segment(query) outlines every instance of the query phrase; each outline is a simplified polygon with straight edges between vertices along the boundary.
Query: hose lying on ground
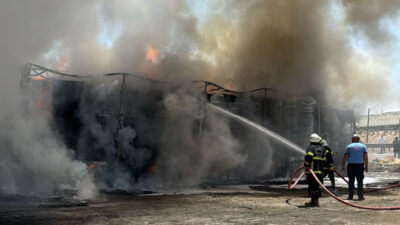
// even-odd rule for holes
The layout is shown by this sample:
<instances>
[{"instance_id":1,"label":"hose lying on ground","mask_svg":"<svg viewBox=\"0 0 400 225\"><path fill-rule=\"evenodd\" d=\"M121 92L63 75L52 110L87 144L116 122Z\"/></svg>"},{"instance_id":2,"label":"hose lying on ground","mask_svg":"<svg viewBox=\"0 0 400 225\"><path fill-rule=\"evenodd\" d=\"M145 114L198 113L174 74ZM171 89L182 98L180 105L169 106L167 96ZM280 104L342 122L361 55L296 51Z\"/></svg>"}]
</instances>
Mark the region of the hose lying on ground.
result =
<instances>
[{"instance_id":1,"label":"hose lying on ground","mask_svg":"<svg viewBox=\"0 0 400 225\"><path fill-rule=\"evenodd\" d=\"M292 186L292 184L291 184L294 178L299 172L300 171L304 169L310 171L311 174L321 187L332 197L338 201L346 205L362 209L375 210L400 210L400 206L396 206L378 207L365 206L354 204L350 202L348 202L342 199L327 189L320 181L312 169L303 166L298 168L289 179L288 186L289 190L293 190L300 180L302 176L304 176L305 172L304 170ZM400 187L400 184L394 184L396 185L392 185L378 189L379 190L383 190L396 187ZM336 175L337 174L348 183L348 181L339 172L335 170ZM375 191L377 190L372 190Z\"/></svg>"},{"instance_id":2,"label":"hose lying on ground","mask_svg":"<svg viewBox=\"0 0 400 225\"><path fill-rule=\"evenodd\" d=\"M368 193L378 191L389 189L393 188L400 187L400 184L395 184L393 185L389 185L384 187L378 188L364 189L363 193ZM349 184L348 180L340 173L336 170L333 171L340 177L348 184ZM356 187L355 189L357 189Z\"/></svg>"}]
</instances>

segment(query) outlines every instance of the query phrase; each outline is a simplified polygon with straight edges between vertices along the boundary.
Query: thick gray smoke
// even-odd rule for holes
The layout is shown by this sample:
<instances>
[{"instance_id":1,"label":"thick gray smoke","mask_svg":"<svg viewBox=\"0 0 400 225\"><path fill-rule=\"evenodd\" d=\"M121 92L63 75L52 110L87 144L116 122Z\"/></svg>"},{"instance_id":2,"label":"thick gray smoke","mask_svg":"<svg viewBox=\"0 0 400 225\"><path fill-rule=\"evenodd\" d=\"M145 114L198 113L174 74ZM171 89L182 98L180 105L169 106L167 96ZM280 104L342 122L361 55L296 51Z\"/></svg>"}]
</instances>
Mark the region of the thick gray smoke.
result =
<instances>
[{"instance_id":1,"label":"thick gray smoke","mask_svg":"<svg viewBox=\"0 0 400 225\"><path fill-rule=\"evenodd\" d=\"M33 61L57 68L61 59L67 62L69 71L81 74L99 74L118 71L134 72L141 71L156 78L173 79L205 78L231 85L235 88L244 89L256 88L266 86L297 92L321 90L328 92L330 99L340 99L344 103L360 98L364 99L381 100L385 95L370 90L379 90L389 84L386 74L391 63L372 50L394 39L381 25L382 19L390 19L397 15L397 1L308 1L246 1L214 2L207 8L210 12L205 15L193 15L192 1L176 1L172 3L161 1L136 2L100 1L76 1L60 2L40 0L38 1L2 1L1 26L4 32L1 43L3 72L8 76L2 76L5 82L15 84L1 90L16 89L17 80L14 76L17 66L29 61ZM364 34L367 39L371 41L371 52L367 55L357 52L350 44L348 35ZM156 48L159 56L153 61L147 58L149 48ZM369 91L356 90L353 86L362 86ZM370 88L372 83L379 87ZM2 101L12 101L7 98Z\"/></svg>"},{"instance_id":2,"label":"thick gray smoke","mask_svg":"<svg viewBox=\"0 0 400 225\"><path fill-rule=\"evenodd\" d=\"M242 147L238 140L234 140L227 118L219 117L213 113L206 110L203 102L199 102L203 98L191 95L184 87L175 91L169 92L164 101L166 112L163 123L161 128L163 132L161 140L161 154L159 159L162 176L170 184L180 185L185 184L196 184L204 178L209 178L210 174L214 178L224 175L231 169L243 164L245 160L245 155L240 153Z\"/></svg>"},{"instance_id":3,"label":"thick gray smoke","mask_svg":"<svg viewBox=\"0 0 400 225\"><path fill-rule=\"evenodd\" d=\"M66 148L64 144L60 142L57 136L51 129L49 122L51 121L49 115L31 109L29 115L17 113L11 116L7 116L1 123L0 138L1 142L0 149L1 158L0 163L1 174L0 175L0 193L30 195L62 194L65 190L77 191L76 197L83 198L90 198L94 197L96 193L96 189L87 170L87 165L79 161L74 160L73 152Z\"/></svg>"},{"instance_id":4,"label":"thick gray smoke","mask_svg":"<svg viewBox=\"0 0 400 225\"><path fill-rule=\"evenodd\" d=\"M308 0L294 1L286 0L222 1L209 3L208 9L212 11L205 15L196 14L195 1L103 1L3 0L0 4L0 26L2 33L0 44L0 115L3 120L0 137L4 146L0 152L2 166L7 171L0 179L10 181L7 190L23 193L29 193L23 185L36 184L32 192L50 192L61 185L70 185L76 188L86 179L86 169L83 163L75 161L59 137L51 133L51 119L29 118L28 122L19 113L18 102L19 66L28 62L32 62L71 73L95 75L118 71L127 72L139 72L152 78L166 80L174 84L194 79L206 79L241 89L268 87L293 92L325 91L330 104L344 106L353 104L358 100L379 101L387 96L379 90L386 90L388 85L387 72L391 62L379 56L378 51L371 50L368 55L358 52L350 45L348 36L357 31L365 35L371 46L379 48L380 43L393 39L379 25L381 18L390 19L398 13L397 1L316 1ZM162 90L162 99L156 97L135 104L145 107L154 100L162 113L156 116L142 115L144 123L138 123L134 130L124 129L118 137L126 145L136 138L139 130L143 131L140 141L160 146L160 161L155 162L166 183L182 181L182 177L189 178L187 183L195 183L215 171L223 172L243 163L246 157L240 150L240 143L232 137L226 120L197 108L201 99L195 94L169 87ZM86 123L85 132L98 135L97 145L104 150L104 154L113 154L116 147L113 143L115 138L106 132L101 134L92 113L82 120ZM145 154L145 150L135 148L135 154L128 154L132 161L153 158ZM151 89L145 85L135 88L142 94ZM193 123L201 123L202 131L192 131ZM91 143L78 142L78 148L84 148ZM78 155L77 158L85 159L85 155ZM32 179L22 182L26 176ZM51 170L56 163L58 169Z\"/></svg>"},{"instance_id":5,"label":"thick gray smoke","mask_svg":"<svg viewBox=\"0 0 400 225\"><path fill-rule=\"evenodd\" d=\"M364 1L350 0L343 0L342 3L346 10L346 19L347 23L359 28L359 32L365 33L368 39L372 40L374 45L385 45L395 40L393 35L387 30L385 30L383 26L381 26L382 19L391 19L397 16L400 6L400 2L395 0L386 0L380 1L368 0Z\"/></svg>"},{"instance_id":6,"label":"thick gray smoke","mask_svg":"<svg viewBox=\"0 0 400 225\"><path fill-rule=\"evenodd\" d=\"M353 106L360 100L364 102L385 101L389 95L381 91L389 86L388 74L392 61L377 53L380 47L390 45L389 39L394 39L380 24L384 18L390 19L398 13L398 7L391 1L284 1L236 1L224 4L224 16L218 14L205 25L203 32L209 41L205 44L216 47L209 53L215 58L217 66L213 79L231 82L235 88L251 89L265 86L292 92L302 92L325 91L332 105ZM368 53L357 51L351 43L350 38L357 35L371 41Z\"/></svg>"}]
</instances>

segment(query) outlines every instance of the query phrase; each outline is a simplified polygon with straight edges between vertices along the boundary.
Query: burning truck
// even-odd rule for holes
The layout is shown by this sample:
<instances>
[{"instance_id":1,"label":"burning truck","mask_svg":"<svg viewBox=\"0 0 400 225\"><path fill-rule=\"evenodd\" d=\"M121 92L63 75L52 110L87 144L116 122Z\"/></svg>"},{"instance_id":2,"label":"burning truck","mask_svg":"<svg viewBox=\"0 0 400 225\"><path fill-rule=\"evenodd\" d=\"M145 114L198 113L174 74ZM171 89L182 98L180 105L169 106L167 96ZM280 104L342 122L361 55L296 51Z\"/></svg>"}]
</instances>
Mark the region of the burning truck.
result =
<instances>
[{"instance_id":1,"label":"burning truck","mask_svg":"<svg viewBox=\"0 0 400 225\"><path fill-rule=\"evenodd\" d=\"M270 129L306 149L309 135L315 132L326 138L334 150L341 151L355 128L354 112L333 109L327 106L321 93L310 93L297 95L268 88L264 88L243 92L234 91L208 81L199 80L174 84L128 73L112 73L99 76L86 76L69 74L33 64L25 64L22 69L20 84L26 116L34 111L42 114L50 121L51 129L67 148L72 150L75 158L86 163L95 178L97 185L102 188L117 188L128 189L132 184L145 183L150 179L152 183L177 184L177 180L196 180L188 184L209 182L214 183L251 182L263 180L267 178L286 177L302 162L302 155L274 142L274 140L252 131L250 127L238 121L217 116L210 119L206 108L207 104L212 104ZM184 125L186 133L181 131L180 120L185 120L185 113L171 122L165 122L171 109L165 102L174 102L173 108L184 112L190 106L193 119ZM235 157L224 157L232 153L217 150L220 146L211 140L222 137L227 140L229 148L236 149ZM196 150L196 146L200 146L198 139L206 140L207 156ZM207 136L207 132L220 121L228 125L228 130L219 128ZM209 162L211 158L221 158L221 161L211 161L204 170L204 164L195 164L202 159ZM172 172L183 163L191 165L191 169L184 167L180 173ZM164 136L169 132L181 137L186 135L190 138L176 139ZM186 139L192 139L193 144L180 148L179 145L186 146ZM203 173L194 173L192 169L206 171ZM177 93L171 97L170 92Z\"/></svg>"}]
</instances>

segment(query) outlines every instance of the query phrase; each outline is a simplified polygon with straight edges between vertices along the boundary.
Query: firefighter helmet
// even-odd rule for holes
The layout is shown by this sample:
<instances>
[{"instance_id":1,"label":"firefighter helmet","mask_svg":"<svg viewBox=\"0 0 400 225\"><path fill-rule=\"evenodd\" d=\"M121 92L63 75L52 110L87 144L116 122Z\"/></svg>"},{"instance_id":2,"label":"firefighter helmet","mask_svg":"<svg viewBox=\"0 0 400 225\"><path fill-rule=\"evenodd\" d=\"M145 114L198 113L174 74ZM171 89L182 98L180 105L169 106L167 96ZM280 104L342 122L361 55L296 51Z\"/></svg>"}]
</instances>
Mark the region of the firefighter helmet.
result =
<instances>
[{"instance_id":1,"label":"firefighter helmet","mask_svg":"<svg viewBox=\"0 0 400 225\"><path fill-rule=\"evenodd\" d=\"M311 135L309 141L312 143L319 143L321 140L321 138L318 134L314 133L312 134Z\"/></svg>"},{"instance_id":2,"label":"firefighter helmet","mask_svg":"<svg viewBox=\"0 0 400 225\"><path fill-rule=\"evenodd\" d=\"M328 146L328 142L325 140L321 140L321 144L323 147L327 147Z\"/></svg>"}]
</instances>

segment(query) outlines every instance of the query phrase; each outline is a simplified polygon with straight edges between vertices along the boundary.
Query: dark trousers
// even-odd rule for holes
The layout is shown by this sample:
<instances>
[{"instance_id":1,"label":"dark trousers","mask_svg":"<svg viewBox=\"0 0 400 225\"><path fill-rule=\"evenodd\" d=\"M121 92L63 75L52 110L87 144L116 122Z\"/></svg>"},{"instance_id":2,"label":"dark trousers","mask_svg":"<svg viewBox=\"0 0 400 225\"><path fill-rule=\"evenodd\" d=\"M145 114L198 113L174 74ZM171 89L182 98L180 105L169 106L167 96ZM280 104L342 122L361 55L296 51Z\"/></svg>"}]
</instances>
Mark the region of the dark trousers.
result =
<instances>
[{"instance_id":1,"label":"dark trousers","mask_svg":"<svg viewBox=\"0 0 400 225\"><path fill-rule=\"evenodd\" d=\"M334 172L329 170L325 170L324 173L323 179L324 178L328 175L329 178L331 182L335 182L334 176Z\"/></svg>"},{"instance_id":2,"label":"dark trousers","mask_svg":"<svg viewBox=\"0 0 400 225\"><path fill-rule=\"evenodd\" d=\"M321 190L318 183L311 174L307 174L308 191L312 201L317 201L319 198L321 191ZM321 182L322 184L323 180L323 175L317 174L316 174L318 178Z\"/></svg>"},{"instance_id":3,"label":"dark trousers","mask_svg":"<svg viewBox=\"0 0 400 225\"><path fill-rule=\"evenodd\" d=\"M357 180L357 184L358 196L359 198L363 198L363 189L364 169L364 163L360 164L348 164L347 169L348 176L349 180L349 197L351 197L352 198L354 194L354 184L356 178Z\"/></svg>"}]
</instances>

